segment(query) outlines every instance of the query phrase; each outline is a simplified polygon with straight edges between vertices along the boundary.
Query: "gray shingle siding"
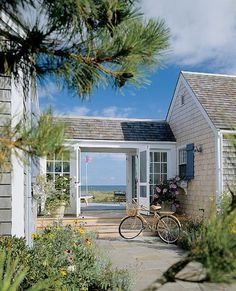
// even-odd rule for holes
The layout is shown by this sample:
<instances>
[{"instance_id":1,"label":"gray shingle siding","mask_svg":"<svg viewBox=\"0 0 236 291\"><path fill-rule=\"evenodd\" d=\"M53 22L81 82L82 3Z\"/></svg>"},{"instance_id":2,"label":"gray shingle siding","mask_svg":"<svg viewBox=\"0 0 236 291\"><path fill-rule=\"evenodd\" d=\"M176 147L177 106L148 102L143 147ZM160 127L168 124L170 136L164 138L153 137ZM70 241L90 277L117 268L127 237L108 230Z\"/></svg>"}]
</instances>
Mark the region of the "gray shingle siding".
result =
<instances>
[{"instance_id":1,"label":"gray shingle siding","mask_svg":"<svg viewBox=\"0 0 236 291\"><path fill-rule=\"evenodd\" d=\"M182 74L206 112L216 128L221 129L230 129L234 125L236 125L236 76L217 75L211 74L206 74L186 72L182 72Z\"/></svg>"},{"instance_id":2,"label":"gray shingle siding","mask_svg":"<svg viewBox=\"0 0 236 291\"><path fill-rule=\"evenodd\" d=\"M0 235L11 235L11 224L12 218L11 201L12 197L11 188L11 172L0 173ZM3 125L7 118L11 118L11 81L10 77L4 76L0 76L0 109L1 107L0 116L0 126Z\"/></svg>"},{"instance_id":3,"label":"gray shingle siding","mask_svg":"<svg viewBox=\"0 0 236 291\"><path fill-rule=\"evenodd\" d=\"M147 121L127 119L117 119L89 118L82 118L58 117L54 119L62 122L66 124L66 137L69 139L99 140L129 141L170 141L174 142L175 138L168 123L164 121Z\"/></svg>"},{"instance_id":4,"label":"gray shingle siding","mask_svg":"<svg viewBox=\"0 0 236 291\"><path fill-rule=\"evenodd\" d=\"M231 186L236 185L236 151L232 143L228 137L224 136L223 141L223 189L226 190L228 185Z\"/></svg>"}]
</instances>

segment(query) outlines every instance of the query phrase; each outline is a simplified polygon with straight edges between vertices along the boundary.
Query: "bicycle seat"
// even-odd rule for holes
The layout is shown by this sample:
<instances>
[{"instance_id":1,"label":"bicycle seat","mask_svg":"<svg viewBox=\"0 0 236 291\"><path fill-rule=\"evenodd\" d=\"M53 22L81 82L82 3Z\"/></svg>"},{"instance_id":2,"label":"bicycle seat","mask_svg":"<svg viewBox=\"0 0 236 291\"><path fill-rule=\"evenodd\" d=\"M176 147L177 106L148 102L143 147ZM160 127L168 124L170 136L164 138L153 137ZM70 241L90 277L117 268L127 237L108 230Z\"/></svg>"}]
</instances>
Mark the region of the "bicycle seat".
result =
<instances>
[{"instance_id":1,"label":"bicycle seat","mask_svg":"<svg viewBox=\"0 0 236 291\"><path fill-rule=\"evenodd\" d=\"M161 209L161 205L157 204L159 205L151 205L151 209L155 211L156 211L160 209Z\"/></svg>"}]
</instances>

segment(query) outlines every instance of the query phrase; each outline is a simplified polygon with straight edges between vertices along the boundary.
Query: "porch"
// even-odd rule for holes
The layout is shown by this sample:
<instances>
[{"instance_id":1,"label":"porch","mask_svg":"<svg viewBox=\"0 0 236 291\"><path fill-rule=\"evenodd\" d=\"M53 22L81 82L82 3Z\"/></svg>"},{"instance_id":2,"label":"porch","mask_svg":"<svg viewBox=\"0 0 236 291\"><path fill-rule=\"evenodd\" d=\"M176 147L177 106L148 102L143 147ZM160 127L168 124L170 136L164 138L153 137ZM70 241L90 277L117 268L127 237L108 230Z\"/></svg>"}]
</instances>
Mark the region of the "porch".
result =
<instances>
[{"instance_id":1,"label":"porch","mask_svg":"<svg viewBox=\"0 0 236 291\"><path fill-rule=\"evenodd\" d=\"M175 139L168 124L164 121L144 120L118 119L90 118L74 118L64 117L58 119L66 124L67 136L65 147L67 150L66 158L59 159L54 155L49 158L41 159L41 174L52 175L53 179L57 175L66 175L71 178L70 201L70 208L68 208L66 214L79 218L82 214L82 205L81 188L82 184L81 175L81 153L122 153L126 155L126 201L131 202L133 198L137 198L139 203L149 208L152 197L154 185L160 182L176 175L176 152Z\"/></svg>"}]
</instances>

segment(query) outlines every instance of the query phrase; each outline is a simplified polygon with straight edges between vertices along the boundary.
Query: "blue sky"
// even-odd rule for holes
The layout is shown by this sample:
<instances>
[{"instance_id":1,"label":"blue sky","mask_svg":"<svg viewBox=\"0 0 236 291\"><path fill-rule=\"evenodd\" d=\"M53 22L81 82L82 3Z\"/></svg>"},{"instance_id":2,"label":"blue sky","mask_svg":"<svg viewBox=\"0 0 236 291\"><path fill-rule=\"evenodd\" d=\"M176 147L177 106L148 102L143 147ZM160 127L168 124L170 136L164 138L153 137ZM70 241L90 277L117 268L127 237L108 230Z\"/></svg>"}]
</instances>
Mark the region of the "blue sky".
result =
<instances>
[{"instance_id":1,"label":"blue sky","mask_svg":"<svg viewBox=\"0 0 236 291\"><path fill-rule=\"evenodd\" d=\"M171 51L165 65L164 69L155 71L150 78L151 84L140 89L128 87L116 92L110 88L96 90L91 96L89 101L83 101L78 98L70 96L66 91L64 92L59 91L55 84L49 81L46 87L40 88L39 92L41 108L47 108L50 104L56 114L78 116L126 117L131 118L160 119L165 119L168 108L172 97L180 70L203 72L223 73L236 74L236 6L234 0L180 0L176 6L176 0L143 0L139 2L146 17L164 18L171 31ZM107 155L89 154L93 157L93 161L89 165L89 184L125 184L125 157L122 155ZM83 161L83 178L84 176L84 167L85 163Z\"/></svg>"}]
</instances>

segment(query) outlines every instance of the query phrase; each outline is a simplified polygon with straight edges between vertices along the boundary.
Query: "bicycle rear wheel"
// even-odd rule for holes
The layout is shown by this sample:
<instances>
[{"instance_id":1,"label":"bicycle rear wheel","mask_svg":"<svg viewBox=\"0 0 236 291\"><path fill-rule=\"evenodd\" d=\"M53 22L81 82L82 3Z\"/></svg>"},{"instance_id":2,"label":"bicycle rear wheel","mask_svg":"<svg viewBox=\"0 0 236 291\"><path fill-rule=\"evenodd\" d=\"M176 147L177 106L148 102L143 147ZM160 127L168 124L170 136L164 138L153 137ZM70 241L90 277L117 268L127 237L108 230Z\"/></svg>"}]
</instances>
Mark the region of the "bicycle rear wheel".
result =
<instances>
[{"instance_id":1,"label":"bicycle rear wheel","mask_svg":"<svg viewBox=\"0 0 236 291\"><path fill-rule=\"evenodd\" d=\"M180 224L178 220L173 216L171 216L165 215L167 216L162 216L159 220L156 227L157 231L158 234L162 241L163 241L166 243L175 243L178 239L180 235Z\"/></svg>"},{"instance_id":2,"label":"bicycle rear wheel","mask_svg":"<svg viewBox=\"0 0 236 291\"><path fill-rule=\"evenodd\" d=\"M119 233L121 236L122 237L126 239L132 239L136 237L142 232L143 228L143 222L140 217L136 216L126 216L121 222L119 226Z\"/></svg>"}]
</instances>

